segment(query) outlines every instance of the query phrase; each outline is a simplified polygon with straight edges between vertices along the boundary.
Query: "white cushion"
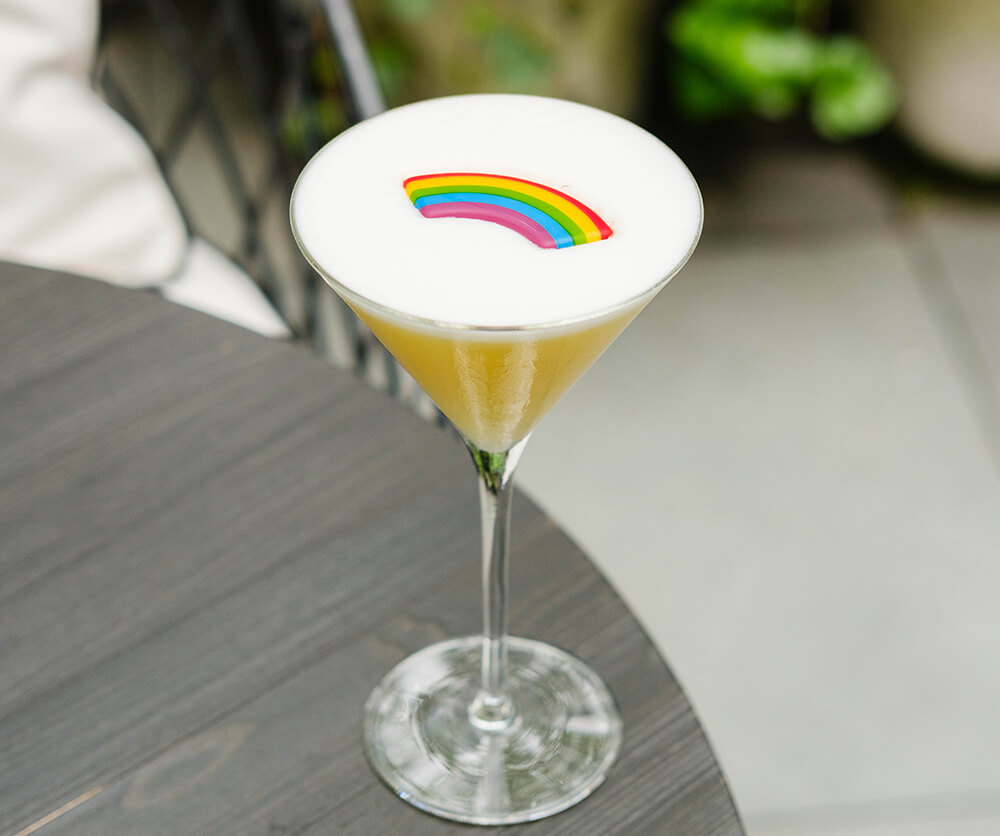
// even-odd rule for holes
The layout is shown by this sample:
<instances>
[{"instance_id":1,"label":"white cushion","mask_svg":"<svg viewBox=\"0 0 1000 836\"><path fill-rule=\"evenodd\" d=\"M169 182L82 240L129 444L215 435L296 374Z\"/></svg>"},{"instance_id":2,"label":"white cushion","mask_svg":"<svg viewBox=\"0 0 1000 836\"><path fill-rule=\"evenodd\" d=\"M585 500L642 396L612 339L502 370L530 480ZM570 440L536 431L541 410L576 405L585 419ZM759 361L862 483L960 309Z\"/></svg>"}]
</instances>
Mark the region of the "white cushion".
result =
<instances>
[{"instance_id":1,"label":"white cushion","mask_svg":"<svg viewBox=\"0 0 1000 836\"><path fill-rule=\"evenodd\" d=\"M244 272L215 247L202 239L196 238L189 249L188 258L183 270L161 287L162 296L174 302L221 318L227 319L266 336L282 338L290 335L289 329L277 315L264 296L253 286L254 294L248 294L246 284L249 280ZM239 321L233 318L233 311L239 311Z\"/></svg>"},{"instance_id":2,"label":"white cushion","mask_svg":"<svg viewBox=\"0 0 1000 836\"><path fill-rule=\"evenodd\" d=\"M89 85L98 27L98 0L0 0L0 259L67 271L131 287L151 287L172 278L169 296L265 334L288 336L288 330L249 277L217 253L207 258L201 245L191 255L182 217L146 143L128 123L102 101Z\"/></svg>"}]
</instances>

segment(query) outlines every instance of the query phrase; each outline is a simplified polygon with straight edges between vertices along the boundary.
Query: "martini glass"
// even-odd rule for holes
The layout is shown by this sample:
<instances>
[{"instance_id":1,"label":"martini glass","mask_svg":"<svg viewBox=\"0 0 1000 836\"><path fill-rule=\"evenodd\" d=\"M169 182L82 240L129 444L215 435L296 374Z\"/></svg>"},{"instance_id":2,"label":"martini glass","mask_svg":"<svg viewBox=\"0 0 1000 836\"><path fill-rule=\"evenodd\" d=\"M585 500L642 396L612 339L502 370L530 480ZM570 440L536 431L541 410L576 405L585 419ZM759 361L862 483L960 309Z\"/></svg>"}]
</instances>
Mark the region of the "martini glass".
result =
<instances>
[{"instance_id":1,"label":"martini glass","mask_svg":"<svg viewBox=\"0 0 1000 836\"><path fill-rule=\"evenodd\" d=\"M622 745L622 723L609 689L585 663L561 649L507 633L507 588L512 476L533 426L685 262L701 229L701 199L689 173L666 146L622 119L575 104L524 96L469 96L433 100L387 112L347 131L320 151L301 174L292 198L292 229L305 256L451 420L469 449L478 478L482 532L482 634L436 643L399 662L372 692L364 711L364 744L369 761L380 778L404 800L434 815L474 824L507 824L537 819L559 812L586 797L604 780ZM591 194L612 212L608 221L562 186Z\"/></svg>"}]
</instances>

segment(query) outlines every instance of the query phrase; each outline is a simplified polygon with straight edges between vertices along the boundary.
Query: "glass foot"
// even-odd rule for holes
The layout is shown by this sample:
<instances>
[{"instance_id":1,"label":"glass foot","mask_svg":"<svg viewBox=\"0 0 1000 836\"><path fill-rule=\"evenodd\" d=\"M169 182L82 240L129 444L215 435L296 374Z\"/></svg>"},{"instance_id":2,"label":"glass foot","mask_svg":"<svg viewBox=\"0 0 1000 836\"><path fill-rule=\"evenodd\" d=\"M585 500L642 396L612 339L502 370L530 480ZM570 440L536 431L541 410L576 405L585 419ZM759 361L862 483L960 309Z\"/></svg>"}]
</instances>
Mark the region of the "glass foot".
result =
<instances>
[{"instance_id":1,"label":"glass foot","mask_svg":"<svg viewBox=\"0 0 1000 836\"><path fill-rule=\"evenodd\" d=\"M601 783L620 749L623 726L611 695L597 675L575 657L543 643L519 638L507 638L507 690L511 711L494 712L486 719L474 709L479 689L483 638L476 636L434 644L401 661L379 684L365 705L364 732L366 752L375 771L402 799L432 814L462 822L487 825L529 821L557 813L585 798Z\"/></svg>"}]
</instances>

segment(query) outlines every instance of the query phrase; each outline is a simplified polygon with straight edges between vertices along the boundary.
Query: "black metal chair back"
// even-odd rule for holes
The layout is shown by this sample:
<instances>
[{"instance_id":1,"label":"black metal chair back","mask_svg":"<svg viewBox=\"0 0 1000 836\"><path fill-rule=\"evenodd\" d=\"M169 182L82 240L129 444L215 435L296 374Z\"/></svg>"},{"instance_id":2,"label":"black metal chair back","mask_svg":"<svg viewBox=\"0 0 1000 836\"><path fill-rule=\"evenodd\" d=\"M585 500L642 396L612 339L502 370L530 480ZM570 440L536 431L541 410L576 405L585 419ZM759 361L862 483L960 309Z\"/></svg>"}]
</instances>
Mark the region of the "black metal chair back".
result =
<instances>
[{"instance_id":1,"label":"black metal chair back","mask_svg":"<svg viewBox=\"0 0 1000 836\"><path fill-rule=\"evenodd\" d=\"M298 338L310 341L334 364L351 369L378 387L414 400L412 383L347 307L318 278L296 249L287 223L287 207L293 181L307 160L324 142L354 122L385 108L349 0L270 0L260 3L224 0L102 0L101 41L94 81L109 103L130 122L148 142L175 197L190 234L205 237L232 258L263 290Z\"/></svg>"}]
</instances>

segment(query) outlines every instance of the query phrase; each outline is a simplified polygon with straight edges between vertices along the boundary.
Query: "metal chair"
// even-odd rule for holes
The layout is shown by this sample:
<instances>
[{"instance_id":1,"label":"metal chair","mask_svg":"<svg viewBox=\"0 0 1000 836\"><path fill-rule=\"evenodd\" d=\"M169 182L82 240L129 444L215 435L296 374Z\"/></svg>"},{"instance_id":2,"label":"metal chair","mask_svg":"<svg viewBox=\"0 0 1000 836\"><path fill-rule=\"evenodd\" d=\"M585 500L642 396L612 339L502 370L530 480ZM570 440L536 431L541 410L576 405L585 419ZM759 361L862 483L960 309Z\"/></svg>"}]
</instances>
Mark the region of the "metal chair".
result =
<instances>
[{"instance_id":1,"label":"metal chair","mask_svg":"<svg viewBox=\"0 0 1000 836\"><path fill-rule=\"evenodd\" d=\"M146 138L177 201L190 233L197 233L223 250L255 280L298 338L312 342L325 358L412 404L429 418L438 414L414 384L356 317L315 274L296 249L287 222L288 201L294 180L304 163L325 141L354 122L380 112L385 107L349 0L276 0L255 4L232 0L103 0L100 48L93 81L109 103Z\"/></svg>"}]
</instances>

